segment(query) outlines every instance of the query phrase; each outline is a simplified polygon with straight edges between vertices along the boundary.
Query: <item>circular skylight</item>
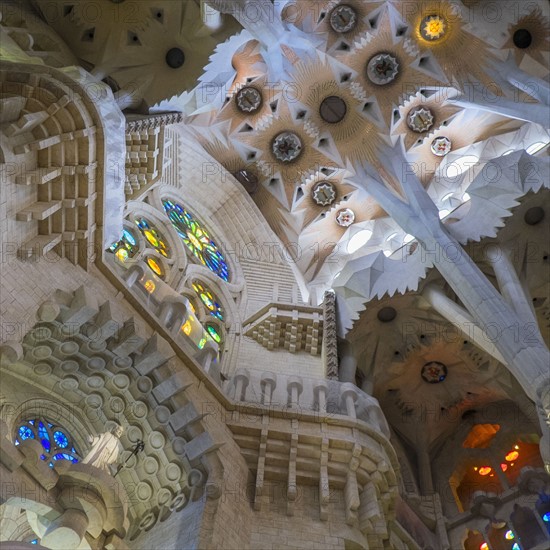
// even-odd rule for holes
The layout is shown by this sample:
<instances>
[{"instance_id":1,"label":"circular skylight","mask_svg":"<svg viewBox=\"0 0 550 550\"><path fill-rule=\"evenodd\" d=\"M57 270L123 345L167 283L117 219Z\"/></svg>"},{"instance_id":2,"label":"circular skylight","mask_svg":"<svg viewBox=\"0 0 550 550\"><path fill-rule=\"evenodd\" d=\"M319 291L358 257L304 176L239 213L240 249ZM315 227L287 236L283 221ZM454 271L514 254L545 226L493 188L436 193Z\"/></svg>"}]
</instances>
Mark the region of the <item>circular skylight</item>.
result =
<instances>
[{"instance_id":1,"label":"circular skylight","mask_svg":"<svg viewBox=\"0 0 550 550\"><path fill-rule=\"evenodd\" d=\"M262 97L260 91L254 87L250 86L245 86L238 91L236 95L236 100L237 108L242 112L249 114L251 114L258 111L262 104Z\"/></svg>"},{"instance_id":2,"label":"circular skylight","mask_svg":"<svg viewBox=\"0 0 550 550\"><path fill-rule=\"evenodd\" d=\"M354 29L357 23L357 13L352 7L346 4L341 4L333 9L329 17L329 21L332 28L335 32L342 33L346 33Z\"/></svg>"},{"instance_id":3,"label":"circular skylight","mask_svg":"<svg viewBox=\"0 0 550 550\"><path fill-rule=\"evenodd\" d=\"M330 182L326 181L322 181L315 186L312 193L313 199L318 205L323 206L327 206L331 204L335 201L336 196L336 192L334 186Z\"/></svg>"},{"instance_id":4,"label":"circular skylight","mask_svg":"<svg viewBox=\"0 0 550 550\"><path fill-rule=\"evenodd\" d=\"M332 123L337 123L343 120L347 111L347 106L343 99L337 96L329 96L322 101L319 111L321 117L325 122Z\"/></svg>"},{"instance_id":5,"label":"circular skylight","mask_svg":"<svg viewBox=\"0 0 550 550\"><path fill-rule=\"evenodd\" d=\"M433 126L434 121L434 117L432 113L429 109L422 107L413 109L408 113L407 118L407 122L408 126L411 130L415 132L420 133L427 131Z\"/></svg>"},{"instance_id":6,"label":"circular skylight","mask_svg":"<svg viewBox=\"0 0 550 550\"><path fill-rule=\"evenodd\" d=\"M392 55L388 53L381 53L372 57L367 64L367 76L371 82L377 85L385 85L393 81L397 77L399 70L399 65L396 58Z\"/></svg>"},{"instance_id":7,"label":"circular skylight","mask_svg":"<svg viewBox=\"0 0 550 550\"><path fill-rule=\"evenodd\" d=\"M291 132L283 132L278 134L273 141L272 150L275 157L282 162L290 162L296 159L300 155L302 148L302 144L300 138L295 134Z\"/></svg>"},{"instance_id":8,"label":"circular skylight","mask_svg":"<svg viewBox=\"0 0 550 550\"><path fill-rule=\"evenodd\" d=\"M432 153L437 156L442 156L440 157L447 155L451 151L452 145L451 141L447 137L441 136L436 138L432 141L431 148Z\"/></svg>"},{"instance_id":9,"label":"circular skylight","mask_svg":"<svg viewBox=\"0 0 550 550\"><path fill-rule=\"evenodd\" d=\"M346 208L339 211L336 216L336 220L337 224L343 227L348 227L355 222L355 214L350 208Z\"/></svg>"}]
</instances>

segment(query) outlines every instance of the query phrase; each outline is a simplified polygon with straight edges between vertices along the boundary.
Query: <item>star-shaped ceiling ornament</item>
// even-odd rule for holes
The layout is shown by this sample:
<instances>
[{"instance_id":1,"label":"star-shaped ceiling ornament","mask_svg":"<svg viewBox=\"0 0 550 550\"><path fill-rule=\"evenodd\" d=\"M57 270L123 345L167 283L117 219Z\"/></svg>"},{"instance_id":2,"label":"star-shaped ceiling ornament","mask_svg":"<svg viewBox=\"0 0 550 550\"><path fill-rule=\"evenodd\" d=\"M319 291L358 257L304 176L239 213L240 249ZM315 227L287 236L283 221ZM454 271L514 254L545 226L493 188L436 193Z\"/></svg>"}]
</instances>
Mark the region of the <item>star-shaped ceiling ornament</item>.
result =
<instances>
[{"instance_id":1,"label":"star-shaped ceiling ornament","mask_svg":"<svg viewBox=\"0 0 550 550\"><path fill-rule=\"evenodd\" d=\"M335 160L343 164L347 160L356 161L363 159L373 162L380 146L384 141L380 134L380 130L381 114L375 119L374 98L369 101L359 101L353 91L350 82L354 75L350 68L321 53L315 62L298 64L293 75L296 88L296 101L303 105L305 112L304 119L321 135L329 138L339 152Z\"/></svg>"},{"instance_id":2,"label":"star-shaped ceiling ornament","mask_svg":"<svg viewBox=\"0 0 550 550\"><path fill-rule=\"evenodd\" d=\"M501 49L509 49L513 50L517 66L521 68L523 60L527 56L531 58L540 64L546 74L548 73L548 64L550 49L550 22L549 18L543 15L540 8L536 8L530 13L522 17L514 24L509 27L508 31L509 37Z\"/></svg>"},{"instance_id":3,"label":"star-shaped ceiling ornament","mask_svg":"<svg viewBox=\"0 0 550 550\"><path fill-rule=\"evenodd\" d=\"M455 2L436 0L428 0L411 4L411 9L401 11L410 34L423 52L420 57L420 65L430 64L430 57L433 57L453 86L457 86L460 90L464 90L474 82L479 82L496 94L500 94L499 88L487 74L487 68L492 63L497 62L495 55L491 53L489 44L468 30L469 26L467 22L467 8L461 8L459 4Z\"/></svg>"},{"instance_id":4,"label":"star-shaped ceiling ornament","mask_svg":"<svg viewBox=\"0 0 550 550\"><path fill-rule=\"evenodd\" d=\"M399 118L392 128L392 134L399 134L404 135L404 144L406 150L423 142L427 135L434 132L462 110L452 104L452 97L459 93L449 87L436 90L424 90L413 95L399 107Z\"/></svg>"},{"instance_id":5,"label":"star-shaped ceiling ornament","mask_svg":"<svg viewBox=\"0 0 550 550\"><path fill-rule=\"evenodd\" d=\"M386 128L392 124L393 110L419 89L425 87L437 87L445 83L444 75L437 76L437 71L427 72L429 57L423 62L416 50L407 43L402 36L396 35L396 22L392 20L393 14L389 8L383 11L378 20L375 30L364 34L356 43L352 50L340 56L341 61L352 69L354 77L350 79L353 92L358 99L364 99L367 104L367 98L374 96L378 107L382 114L382 119Z\"/></svg>"},{"instance_id":6,"label":"star-shaped ceiling ornament","mask_svg":"<svg viewBox=\"0 0 550 550\"><path fill-rule=\"evenodd\" d=\"M229 121L229 132L247 132L253 130L262 119L272 116L275 107L280 93L280 87L268 86L267 75L246 78L242 84L232 86L231 90L227 97L224 105L219 112L216 118L217 121Z\"/></svg>"},{"instance_id":7,"label":"star-shaped ceiling ornament","mask_svg":"<svg viewBox=\"0 0 550 550\"><path fill-rule=\"evenodd\" d=\"M255 131L235 133L230 137L235 146L241 149L243 155L250 160L254 160L264 186L275 195L284 207L290 210L298 187L306 178L325 167L335 167L336 163L322 152L323 140L304 123L302 111L294 105L292 110L289 103L283 98L278 102L276 113L262 122Z\"/></svg>"}]
</instances>

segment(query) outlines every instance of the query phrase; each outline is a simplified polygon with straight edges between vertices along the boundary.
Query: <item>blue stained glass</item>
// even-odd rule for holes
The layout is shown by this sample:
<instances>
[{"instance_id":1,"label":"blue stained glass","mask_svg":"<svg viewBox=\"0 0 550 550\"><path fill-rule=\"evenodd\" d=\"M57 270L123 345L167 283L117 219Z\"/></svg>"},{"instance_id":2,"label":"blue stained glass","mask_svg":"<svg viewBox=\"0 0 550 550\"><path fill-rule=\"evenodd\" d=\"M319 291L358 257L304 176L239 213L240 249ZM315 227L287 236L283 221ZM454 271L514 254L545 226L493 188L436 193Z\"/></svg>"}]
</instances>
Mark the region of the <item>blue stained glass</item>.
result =
<instances>
[{"instance_id":1,"label":"blue stained glass","mask_svg":"<svg viewBox=\"0 0 550 550\"><path fill-rule=\"evenodd\" d=\"M53 428L53 424L49 423L48 422L48 427L51 428Z\"/></svg>"},{"instance_id":2,"label":"blue stained glass","mask_svg":"<svg viewBox=\"0 0 550 550\"><path fill-rule=\"evenodd\" d=\"M29 420L29 422L28 420L29 424L33 425L34 427L35 421L33 420Z\"/></svg>"},{"instance_id":3,"label":"blue stained glass","mask_svg":"<svg viewBox=\"0 0 550 550\"><path fill-rule=\"evenodd\" d=\"M136 245L136 241L134 237L128 230L124 229L123 232L123 236L122 234L123 239L127 241L130 245L134 246Z\"/></svg>"},{"instance_id":4,"label":"blue stained glass","mask_svg":"<svg viewBox=\"0 0 550 550\"><path fill-rule=\"evenodd\" d=\"M30 544L35 545L39 544L38 543L38 539L35 539L31 541Z\"/></svg>"},{"instance_id":5,"label":"blue stained glass","mask_svg":"<svg viewBox=\"0 0 550 550\"><path fill-rule=\"evenodd\" d=\"M518 543L514 543L514 545L513 545L511 550L521 550L519 545Z\"/></svg>"},{"instance_id":6,"label":"blue stained glass","mask_svg":"<svg viewBox=\"0 0 550 550\"><path fill-rule=\"evenodd\" d=\"M55 431L53 435L56 445L60 448L65 448L68 446L69 442L67 437L63 432L59 431Z\"/></svg>"},{"instance_id":7,"label":"blue stained glass","mask_svg":"<svg viewBox=\"0 0 550 550\"><path fill-rule=\"evenodd\" d=\"M41 460L45 460L46 458L47 457L43 454L40 455Z\"/></svg>"},{"instance_id":8,"label":"blue stained glass","mask_svg":"<svg viewBox=\"0 0 550 550\"><path fill-rule=\"evenodd\" d=\"M218 248L216 244L210 237L206 229L188 212L178 204L168 200L163 200L163 206L166 214L170 220L174 228L179 235L190 252L194 255L197 260L225 281L229 281L229 268L222 253Z\"/></svg>"},{"instance_id":9,"label":"blue stained glass","mask_svg":"<svg viewBox=\"0 0 550 550\"><path fill-rule=\"evenodd\" d=\"M18 440L16 438L14 444L16 446L18 446L20 444Z\"/></svg>"},{"instance_id":10,"label":"blue stained glass","mask_svg":"<svg viewBox=\"0 0 550 550\"><path fill-rule=\"evenodd\" d=\"M34 438L34 434L30 428L26 426L21 426L19 429L19 435L22 440L25 440L30 438Z\"/></svg>"},{"instance_id":11,"label":"blue stained glass","mask_svg":"<svg viewBox=\"0 0 550 550\"><path fill-rule=\"evenodd\" d=\"M58 453L53 456L53 460L57 461L58 460L68 460L74 463L78 463L78 459L66 453Z\"/></svg>"},{"instance_id":12,"label":"blue stained glass","mask_svg":"<svg viewBox=\"0 0 550 550\"><path fill-rule=\"evenodd\" d=\"M39 422L39 426L38 431L39 437L44 439L49 440L49 435L46 428L42 422Z\"/></svg>"},{"instance_id":13,"label":"blue stained glass","mask_svg":"<svg viewBox=\"0 0 550 550\"><path fill-rule=\"evenodd\" d=\"M542 517L543 521L548 522L550 523L550 512L545 513Z\"/></svg>"},{"instance_id":14,"label":"blue stained glass","mask_svg":"<svg viewBox=\"0 0 550 550\"><path fill-rule=\"evenodd\" d=\"M51 450L50 440L42 439L41 442L44 449L49 453Z\"/></svg>"}]
</instances>

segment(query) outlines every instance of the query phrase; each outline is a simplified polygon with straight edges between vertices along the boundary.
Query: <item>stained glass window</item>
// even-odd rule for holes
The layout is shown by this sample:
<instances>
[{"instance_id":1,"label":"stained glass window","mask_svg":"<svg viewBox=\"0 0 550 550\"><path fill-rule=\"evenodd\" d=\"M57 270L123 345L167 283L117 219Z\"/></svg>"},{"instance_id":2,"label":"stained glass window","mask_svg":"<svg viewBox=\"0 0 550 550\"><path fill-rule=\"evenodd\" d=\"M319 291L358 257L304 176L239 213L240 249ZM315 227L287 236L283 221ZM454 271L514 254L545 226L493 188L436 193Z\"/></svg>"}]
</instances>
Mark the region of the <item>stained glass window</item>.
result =
<instances>
[{"instance_id":1,"label":"stained glass window","mask_svg":"<svg viewBox=\"0 0 550 550\"><path fill-rule=\"evenodd\" d=\"M163 236L154 226L143 217L140 217L135 220L137 226L151 247L158 251L163 257L169 257L169 249Z\"/></svg>"},{"instance_id":2,"label":"stained glass window","mask_svg":"<svg viewBox=\"0 0 550 550\"><path fill-rule=\"evenodd\" d=\"M134 257L138 250L138 245L136 240L133 234L128 230L124 229L121 239L110 247L109 250L114 253L121 262L125 262L129 257Z\"/></svg>"},{"instance_id":3,"label":"stained glass window","mask_svg":"<svg viewBox=\"0 0 550 550\"><path fill-rule=\"evenodd\" d=\"M181 238L186 246L196 259L225 281L229 281L229 269L224 257L204 227L187 211L180 205L169 200L164 200L163 205L166 213L175 229Z\"/></svg>"},{"instance_id":4,"label":"stained glass window","mask_svg":"<svg viewBox=\"0 0 550 550\"><path fill-rule=\"evenodd\" d=\"M206 329L208 333L216 343L220 344L222 340L222 339L221 335L219 331L215 326L211 324L206 324Z\"/></svg>"},{"instance_id":5,"label":"stained glass window","mask_svg":"<svg viewBox=\"0 0 550 550\"><path fill-rule=\"evenodd\" d=\"M27 439L35 439L41 443L44 452L39 457L45 461L49 461L49 466L53 468L54 461L61 460L67 460L76 463L80 460L79 452L77 452L70 436L64 428L57 426L43 418L31 419L21 423L17 430L14 444L17 446Z\"/></svg>"},{"instance_id":6,"label":"stained glass window","mask_svg":"<svg viewBox=\"0 0 550 550\"><path fill-rule=\"evenodd\" d=\"M217 297L203 284L198 282L194 282L192 286L209 313L223 322L224 317L223 314L223 310Z\"/></svg>"},{"instance_id":7,"label":"stained glass window","mask_svg":"<svg viewBox=\"0 0 550 550\"><path fill-rule=\"evenodd\" d=\"M163 269L161 264L156 259L151 256L149 256L146 261L151 270L158 276L161 278L164 278L164 269Z\"/></svg>"}]
</instances>

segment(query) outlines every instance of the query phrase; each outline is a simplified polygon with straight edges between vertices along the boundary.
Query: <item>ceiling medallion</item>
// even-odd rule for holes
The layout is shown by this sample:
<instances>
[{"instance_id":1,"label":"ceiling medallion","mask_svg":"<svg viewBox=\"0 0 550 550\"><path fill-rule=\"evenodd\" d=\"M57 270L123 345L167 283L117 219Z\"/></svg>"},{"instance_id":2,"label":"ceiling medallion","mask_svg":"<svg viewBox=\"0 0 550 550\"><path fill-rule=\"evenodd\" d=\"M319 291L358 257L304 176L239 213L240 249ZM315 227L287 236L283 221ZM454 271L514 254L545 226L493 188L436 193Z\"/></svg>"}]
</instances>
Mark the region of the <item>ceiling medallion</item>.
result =
<instances>
[{"instance_id":1,"label":"ceiling medallion","mask_svg":"<svg viewBox=\"0 0 550 550\"><path fill-rule=\"evenodd\" d=\"M399 73L399 65L396 58L392 55L387 53L379 53L370 59L367 65L367 75L370 81L378 85L384 85L393 81Z\"/></svg>"},{"instance_id":2,"label":"ceiling medallion","mask_svg":"<svg viewBox=\"0 0 550 550\"><path fill-rule=\"evenodd\" d=\"M181 67L185 62L185 54L180 48L174 47L169 50L165 56L165 60L168 66L173 69L177 69Z\"/></svg>"},{"instance_id":3,"label":"ceiling medallion","mask_svg":"<svg viewBox=\"0 0 550 550\"><path fill-rule=\"evenodd\" d=\"M347 111L347 107L345 101L341 98L337 96L328 96L321 103L319 111L321 118L328 123L337 123L343 120Z\"/></svg>"},{"instance_id":4,"label":"ceiling medallion","mask_svg":"<svg viewBox=\"0 0 550 550\"><path fill-rule=\"evenodd\" d=\"M236 95L236 100L237 108L242 112L249 114L253 113L259 110L262 104L262 97L260 92L257 88L250 86L245 86L238 91Z\"/></svg>"},{"instance_id":5,"label":"ceiling medallion","mask_svg":"<svg viewBox=\"0 0 550 550\"><path fill-rule=\"evenodd\" d=\"M318 205L323 206L327 206L333 203L336 197L336 192L334 186L330 182L326 181L322 181L315 186L312 193L313 199Z\"/></svg>"},{"instance_id":6,"label":"ceiling medallion","mask_svg":"<svg viewBox=\"0 0 550 550\"><path fill-rule=\"evenodd\" d=\"M338 211L336 216L336 220L337 224L343 227L348 227L354 223L355 219L355 215L353 211L349 208L345 208Z\"/></svg>"},{"instance_id":7,"label":"ceiling medallion","mask_svg":"<svg viewBox=\"0 0 550 550\"><path fill-rule=\"evenodd\" d=\"M426 108L422 107L413 109L408 113L407 118L407 122L408 126L411 130L415 132L420 133L427 131L433 126L434 117L431 111Z\"/></svg>"},{"instance_id":8,"label":"ceiling medallion","mask_svg":"<svg viewBox=\"0 0 550 550\"><path fill-rule=\"evenodd\" d=\"M352 7L346 4L341 4L333 9L329 17L329 21L332 28L335 32L342 33L346 33L354 29L357 23L357 13Z\"/></svg>"},{"instance_id":9,"label":"ceiling medallion","mask_svg":"<svg viewBox=\"0 0 550 550\"><path fill-rule=\"evenodd\" d=\"M431 146L431 150L434 155L443 157L451 151L452 143L447 137L441 136L436 138L432 142Z\"/></svg>"},{"instance_id":10,"label":"ceiling medallion","mask_svg":"<svg viewBox=\"0 0 550 550\"><path fill-rule=\"evenodd\" d=\"M516 47L520 49L526 49L531 45L532 41L532 36L530 32L526 29L518 29L514 32L513 37L513 42Z\"/></svg>"},{"instance_id":11,"label":"ceiling medallion","mask_svg":"<svg viewBox=\"0 0 550 550\"><path fill-rule=\"evenodd\" d=\"M445 34L447 29L447 25L444 19L438 15L431 15L423 18L420 24L420 33L422 37L426 40L430 41L434 41L440 39Z\"/></svg>"},{"instance_id":12,"label":"ceiling medallion","mask_svg":"<svg viewBox=\"0 0 550 550\"><path fill-rule=\"evenodd\" d=\"M446 379L448 372L447 367L443 364L436 361L432 361L427 363L422 367L421 374L422 379L426 382L433 384L442 382Z\"/></svg>"},{"instance_id":13,"label":"ceiling medallion","mask_svg":"<svg viewBox=\"0 0 550 550\"><path fill-rule=\"evenodd\" d=\"M298 158L302 150L302 144L300 138L295 134L291 132L282 132L275 137L272 144L272 150L275 157L282 162L290 162Z\"/></svg>"}]
</instances>

